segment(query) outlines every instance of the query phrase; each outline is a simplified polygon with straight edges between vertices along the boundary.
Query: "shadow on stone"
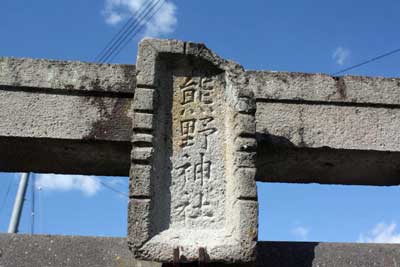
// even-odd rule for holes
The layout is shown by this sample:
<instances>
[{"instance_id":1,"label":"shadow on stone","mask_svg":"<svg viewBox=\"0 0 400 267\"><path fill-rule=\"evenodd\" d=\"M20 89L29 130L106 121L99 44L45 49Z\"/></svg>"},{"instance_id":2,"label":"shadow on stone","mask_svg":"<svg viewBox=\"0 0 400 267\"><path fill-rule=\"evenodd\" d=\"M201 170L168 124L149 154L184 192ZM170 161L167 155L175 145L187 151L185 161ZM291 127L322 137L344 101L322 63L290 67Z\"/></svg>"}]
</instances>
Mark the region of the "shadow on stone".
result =
<instances>
[{"instance_id":1,"label":"shadow on stone","mask_svg":"<svg viewBox=\"0 0 400 267\"><path fill-rule=\"evenodd\" d=\"M257 247L258 256L257 257L257 267L300 267L312 267L315 256L315 248L320 243L314 242L258 242Z\"/></svg>"},{"instance_id":2,"label":"shadow on stone","mask_svg":"<svg viewBox=\"0 0 400 267\"><path fill-rule=\"evenodd\" d=\"M400 161L400 152L377 151L371 150L336 149L325 147L311 148L304 146L296 146L285 137L266 134L257 134L257 141L258 145L257 156L257 172L256 177L257 181L266 182L301 183L337 184L350 185L374 185L379 186L400 185L400 169L398 165Z\"/></svg>"}]
</instances>

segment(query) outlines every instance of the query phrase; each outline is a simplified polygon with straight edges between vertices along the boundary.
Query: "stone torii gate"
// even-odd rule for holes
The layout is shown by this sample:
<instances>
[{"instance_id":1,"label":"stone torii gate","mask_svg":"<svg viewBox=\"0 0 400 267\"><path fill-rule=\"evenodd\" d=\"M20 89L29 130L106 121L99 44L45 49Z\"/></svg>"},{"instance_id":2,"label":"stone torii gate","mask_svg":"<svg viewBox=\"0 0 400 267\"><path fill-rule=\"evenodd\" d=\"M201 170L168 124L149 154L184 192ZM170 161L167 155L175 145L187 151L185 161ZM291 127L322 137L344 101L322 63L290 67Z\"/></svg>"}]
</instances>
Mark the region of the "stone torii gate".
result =
<instances>
[{"instance_id":1,"label":"stone torii gate","mask_svg":"<svg viewBox=\"0 0 400 267\"><path fill-rule=\"evenodd\" d=\"M398 185L400 181L400 141L397 133L400 128L400 79L357 77L333 77L321 74L314 74L256 71L246 71L238 64L221 58L201 44L172 40L145 39L140 43L136 65L115 65L8 58L0 59L0 94L3 104L0 108L0 170L105 175L130 175L130 196L127 240L74 237L53 237L0 235L0 266L60 265L65 266L144 266L151 261L178 264L189 262L203 264L250 264L255 262L258 266L391 266L400 260L399 245L333 244L257 242L258 212L256 181L269 182L310 183L358 185ZM58 258L45 253L48 246L59 252ZM29 251L15 259L16 252ZM32 253L43 254L37 260ZM146 261L137 262L132 257Z\"/></svg>"}]
</instances>

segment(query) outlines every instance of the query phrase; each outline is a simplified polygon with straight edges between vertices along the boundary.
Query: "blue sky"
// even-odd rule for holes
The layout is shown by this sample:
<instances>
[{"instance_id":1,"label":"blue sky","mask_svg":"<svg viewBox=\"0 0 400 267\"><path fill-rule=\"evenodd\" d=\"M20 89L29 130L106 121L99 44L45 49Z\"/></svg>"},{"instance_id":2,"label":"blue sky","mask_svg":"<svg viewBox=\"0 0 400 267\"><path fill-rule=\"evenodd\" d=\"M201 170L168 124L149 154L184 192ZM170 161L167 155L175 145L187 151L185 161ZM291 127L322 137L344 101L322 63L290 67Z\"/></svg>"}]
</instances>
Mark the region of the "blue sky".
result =
<instances>
[{"instance_id":1,"label":"blue sky","mask_svg":"<svg viewBox=\"0 0 400 267\"><path fill-rule=\"evenodd\" d=\"M168 0L168 4L164 6L153 21L145 27L144 32L134 40L114 59L114 63L135 63L137 41L145 35L182 39L205 43L222 57L235 60L248 69L332 73L353 64L400 47L398 33L400 2L393 0L315 1L309 0L296 1L282 0L224 1L206 0L198 1ZM316 185L259 184L260 212L260 240L297 240L361 242L400 242L400 217L397 207L400 194L398 187L323 186ZM69 0L44 0L38 1L2 0L0 7L0 56L24 57L92 61L121 26L132 11L136 10L146 0L99 0L95 1ZM126 194L128 186L127 177L60 177L36 175L36 210L35 233L126 236L126 218L127 198L104 187L101 183L109 184ZM6 231L18 180L18 174L0 174L0 232ZM400 53L351 71L346 74L377 76L398 77ZM30 232L30 195L28 195L20 228L21 232Z\"/></svg>"}]
</instances>

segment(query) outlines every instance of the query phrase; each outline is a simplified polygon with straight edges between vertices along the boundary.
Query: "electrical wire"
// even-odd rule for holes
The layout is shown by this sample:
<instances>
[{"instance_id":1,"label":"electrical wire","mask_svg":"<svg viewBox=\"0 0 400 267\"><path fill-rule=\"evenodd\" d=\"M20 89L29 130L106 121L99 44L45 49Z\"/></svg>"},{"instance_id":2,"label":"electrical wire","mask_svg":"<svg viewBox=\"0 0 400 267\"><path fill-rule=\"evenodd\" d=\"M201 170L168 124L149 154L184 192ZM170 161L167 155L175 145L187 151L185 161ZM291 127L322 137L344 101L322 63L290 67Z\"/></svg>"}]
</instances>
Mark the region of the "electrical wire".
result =
<instances>
[{"instance_id":1,"label":"electrical wire","mask_svg":"<svg viewBox=\"0 0 400 267\"><path fill-rule=\"evenodd\" d=\"M99 63L107 63L114 59L126 46L137 34L146 24L160 9L164 3L164 0L158 0L152 1L152 5L139 15L136 20L134 24L132 24L127 33L119 38L119 39L115 44L113 48L108 51L106 56L101 59L103 60ZM134 34L131 36L132 32Z\"/></svg>"},{"instance_id":2,"label":"electrical wire","mask_svg":"<svg viewBox=\"0 0 400 267\"><path fill-rule=\"evenodd\" d=\"M95 177L100 184L104 187L110 190L115 193L127 198L129 198L129 196L125 193L104 182L102 181L97 177Z\"/></svg>"},{"instance_id":3,"label":"electrical wire","mask_svg":"<svg viewBox=\"0 0 400 267\"><path fill-rule=\"evenodd\" d=\"M397 49L396 49L378 56L372 58L346 68L332 74L330 75L335 76L337 75L348 71L359 67L375 61L383 58L394 54L400 52L400 48L399 48Z\"/></svg>"},{"instance_id":4,"label":"electrical wire","mask_svg":"<svg viewBox=\"0 0 400 267\"><path fill-rule=\"evenodd\" d=\"M129 36L134 32L133 36L137 35L136 30L139 28L143 27L148 16L156 7L162 0L155 0L157 1L152 1L152 2L151 6L138 17L134 24L129 28L129 32L120 38L120 39L116 46L112 49L110 51L106 57L104 58L102 63L107 63L114 59L116 55L118 55L121 51L126 45L127 44L126 40L130 41L133 37L129 39ZM155 13L152 14L151 17L153 17Z\"/></svg>"},{"instance_id":5,"label":"electrical wire","mask_svg":"<svg viewBox=\"0 0 400 267\"><path fill-rule=\"evenodd\" d=\"M151 5L153 1L148 1L146 5L144 5L133 15L132 15L124 25L113 37L107 44L100 53L96 56L95 61L98 62L102 62L104 58L114 47L124 35L126 35L129 30L136 21L136 17L139 17L141 13L145 12L146 9Z\"/></svg>"},{"instance_id":6,"label":"electrical wire","mask_svg":"<svg viewBox=\"0 0 400 267\"><path fill-rule=\"evenodd\" d=\"M159 0L157 4L153 7L155 8L158 3L162 2L152 14L146 18L142 19L147 21L146 23L138 24L139 29L138 27L137 29L131 37L125 41L125 43L121 46L120 47L116 53L113 53L115 54L111 56L109 62L111 62L134 38L143 28L158 12L162 7L165 2L166 1L160 0ZM129 37L128 35L127 37Z\"/></svg>"}]
</instances>

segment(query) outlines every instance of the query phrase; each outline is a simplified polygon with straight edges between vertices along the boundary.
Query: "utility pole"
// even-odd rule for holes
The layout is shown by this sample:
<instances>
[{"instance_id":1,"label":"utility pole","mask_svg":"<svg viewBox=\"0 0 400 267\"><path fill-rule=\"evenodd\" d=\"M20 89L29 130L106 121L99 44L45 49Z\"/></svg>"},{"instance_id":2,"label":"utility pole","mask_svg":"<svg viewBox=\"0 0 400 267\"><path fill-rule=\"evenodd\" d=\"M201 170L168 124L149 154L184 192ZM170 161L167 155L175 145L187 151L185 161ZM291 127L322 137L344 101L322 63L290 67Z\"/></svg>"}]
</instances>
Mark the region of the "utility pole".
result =
<instances>
[{"instance_id":1,"label":"utility pole","mask_svg":"<svg viewBox=\"0 0 400 267\"><path fill-rule=\"evenodd\" d=\"M29 173L23 173L21 176L19 185L14 205L13 210L8 229L8 233L17 233L21 215L23 204L25 197L27 187L29 178Z\"/></svg>"}]
</instances>

